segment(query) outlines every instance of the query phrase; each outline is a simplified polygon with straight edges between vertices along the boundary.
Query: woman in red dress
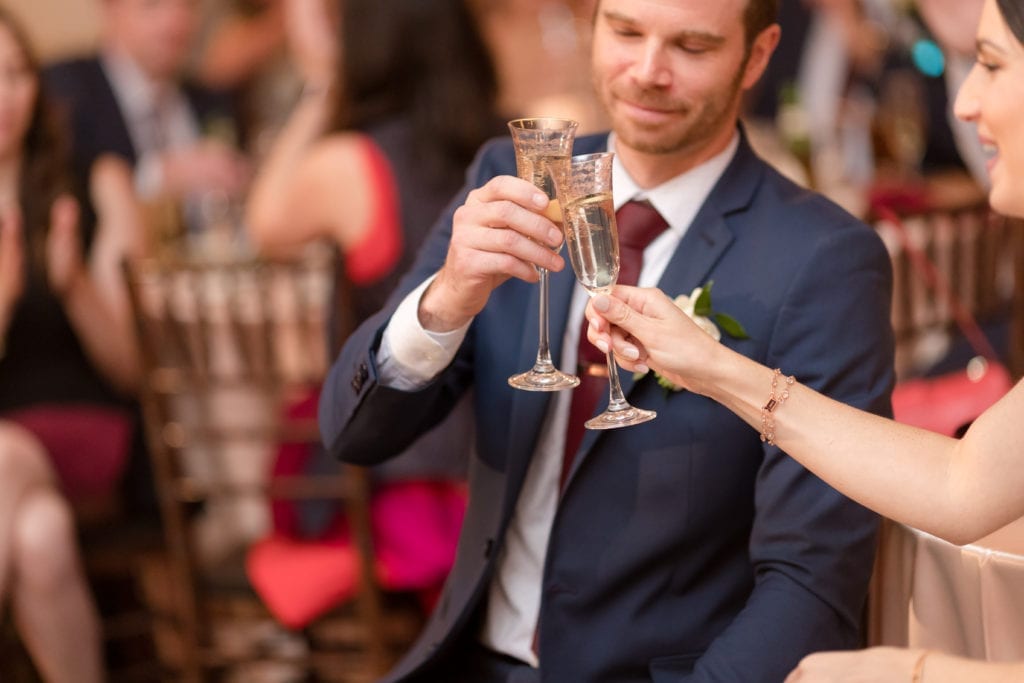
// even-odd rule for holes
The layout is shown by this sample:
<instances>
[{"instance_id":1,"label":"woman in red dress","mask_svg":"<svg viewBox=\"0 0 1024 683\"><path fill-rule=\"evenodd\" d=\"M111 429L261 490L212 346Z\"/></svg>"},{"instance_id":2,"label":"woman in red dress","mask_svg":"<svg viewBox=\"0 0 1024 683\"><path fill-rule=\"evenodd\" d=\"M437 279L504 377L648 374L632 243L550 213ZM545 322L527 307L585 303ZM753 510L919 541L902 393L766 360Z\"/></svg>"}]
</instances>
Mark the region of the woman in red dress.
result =
<instances>
[{"instance_id":1,"label":"woman in red dress","mask_svg":"<svg viewBox=\"0 0 1024 683\"><path fill-rule=\"evenodd\" d=\"M45 681L87 683L103 680L99 621L82 572L76 544L73 503L88 506L110 495L126 462L133 427L126 401L138 377L129 311L119 272L121 257L136 254L141 236L128 168L116 159L100 159L93 170L88 191L99 218L93 221L74 194L57 129L51 124L40 86L38 67L19 26L8 12L0 8L0 602L9 597L18 631Z\"/></svg>"}]
</instances>

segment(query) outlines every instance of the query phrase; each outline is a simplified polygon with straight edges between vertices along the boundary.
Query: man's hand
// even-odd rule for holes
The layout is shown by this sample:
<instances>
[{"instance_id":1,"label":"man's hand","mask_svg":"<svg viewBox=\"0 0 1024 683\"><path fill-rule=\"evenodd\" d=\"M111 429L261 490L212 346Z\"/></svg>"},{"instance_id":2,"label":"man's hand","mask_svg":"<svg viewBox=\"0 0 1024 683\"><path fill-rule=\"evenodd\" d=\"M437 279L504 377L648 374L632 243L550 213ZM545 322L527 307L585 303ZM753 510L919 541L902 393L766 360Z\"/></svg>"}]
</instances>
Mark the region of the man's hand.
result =
<instances>
[{"instance_id":1,"label":"man's hand","mask_svg":"<svg viewBox=\"0 0 1024 683\"><path fill-rule=\"evenodd\" d=\"M564 266L564 260L553 251L560 246L563 238L560 227L541 214L549 202L545 195L528 182L512 176L499 176L469 194L465 203L455 211L451 241L445 264L420 301L419 318L425 329L440 332L453 330L465 324L483 309L492 291L512 276L532 283L539 279L536 267L559 272Z\"/></svg>"},{"instance_id":2,"label":"man's hand","mask_svg":"<svg viewBox=\"0 0 1024 683\"><path fill-rule=\"evenodd\" d=\"M162 157L163 179L163 189L165 193L179 197L188 194L194 194L212 191L221 192L230 197L239 197L247 185L250 175L250 166L243 156L225 144L216 141L206 140L195 145L171 150Z\"/></svg>"}]
</instances>

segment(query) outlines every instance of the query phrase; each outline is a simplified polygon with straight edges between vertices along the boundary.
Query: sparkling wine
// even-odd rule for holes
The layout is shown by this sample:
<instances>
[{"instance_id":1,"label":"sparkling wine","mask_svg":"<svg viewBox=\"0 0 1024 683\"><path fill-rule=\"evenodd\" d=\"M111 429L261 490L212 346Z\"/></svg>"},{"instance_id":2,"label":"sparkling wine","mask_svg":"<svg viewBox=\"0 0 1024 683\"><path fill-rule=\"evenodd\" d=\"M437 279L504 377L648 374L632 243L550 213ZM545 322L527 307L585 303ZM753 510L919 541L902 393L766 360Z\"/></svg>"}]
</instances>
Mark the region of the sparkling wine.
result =
<instances>
[{"instance_id":1,"label":"sparkling wine","mask_svg":"<svg viewBox=\"0 0 1024 683\"><path fill-rule=\"evenodd\" d=\"M549 199L554 200L556 196L555 185L549 167L553 169L560 165L566 167L569 163L569 155L553 155L516 153L517 173L519 177L530 182L547 195Z\"/></svg>"},{"instance_id":2,"label":"sparkling wine","mask_svg":"<svg viewBox=\"0 0 1024 683\"><path fill-rule=\"evenodd\" d=\"M563 209L565 238L569 257L579 282L592 294L609 290L616 281L619 269L619 253L613 201L611 193L600 193L586 196L568 203Z\"/></svg>"}]
</instances>

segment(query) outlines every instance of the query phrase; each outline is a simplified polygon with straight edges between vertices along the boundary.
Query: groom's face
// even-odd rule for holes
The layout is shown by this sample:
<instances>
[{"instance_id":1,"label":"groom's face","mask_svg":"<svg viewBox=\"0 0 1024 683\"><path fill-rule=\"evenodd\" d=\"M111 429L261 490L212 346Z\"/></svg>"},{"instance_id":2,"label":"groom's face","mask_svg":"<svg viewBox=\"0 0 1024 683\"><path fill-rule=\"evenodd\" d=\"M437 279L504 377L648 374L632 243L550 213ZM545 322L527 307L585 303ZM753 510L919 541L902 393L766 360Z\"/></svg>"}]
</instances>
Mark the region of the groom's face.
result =
<instances>
[{"instance_id":1,"label":"groom's face","mask_svg":"<svg viewBox=\"0 0 1024 683\"><path fill-rule=\"evenodd\" d=\"M592 62L596 90L608 111L619 142L646 154L697 154L731 136L739 112L741 93L757 81L774 46L774 34L754 36L748 47L744 26L745 0L601 0L595 18Z\"/></svg>"}]
</instances>

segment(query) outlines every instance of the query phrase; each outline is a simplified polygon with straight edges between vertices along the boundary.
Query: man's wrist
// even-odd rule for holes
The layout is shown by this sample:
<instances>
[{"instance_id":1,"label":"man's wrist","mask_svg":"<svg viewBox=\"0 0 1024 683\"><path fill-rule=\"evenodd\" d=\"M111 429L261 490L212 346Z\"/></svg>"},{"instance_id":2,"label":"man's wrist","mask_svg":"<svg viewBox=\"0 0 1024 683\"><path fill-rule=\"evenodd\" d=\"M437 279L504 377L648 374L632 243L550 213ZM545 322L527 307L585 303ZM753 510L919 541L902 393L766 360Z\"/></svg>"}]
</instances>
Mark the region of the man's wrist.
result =
<instances>
[{"instance_id":1,"label":"man's wrist","mask_svg":"<svg viewBox=\"0 0 1024 683\"><path fill-rule=\"evenodd\" d=\"M451 298L446 295L446 289L441 274L430 283L420 300L417 310L417 316L420 324L424 330L437 333L444 333L453 331L463 327L471 321L474 316L471 314L458 312L458 307L451 305Z\"/></svg>"}]
</instances>

